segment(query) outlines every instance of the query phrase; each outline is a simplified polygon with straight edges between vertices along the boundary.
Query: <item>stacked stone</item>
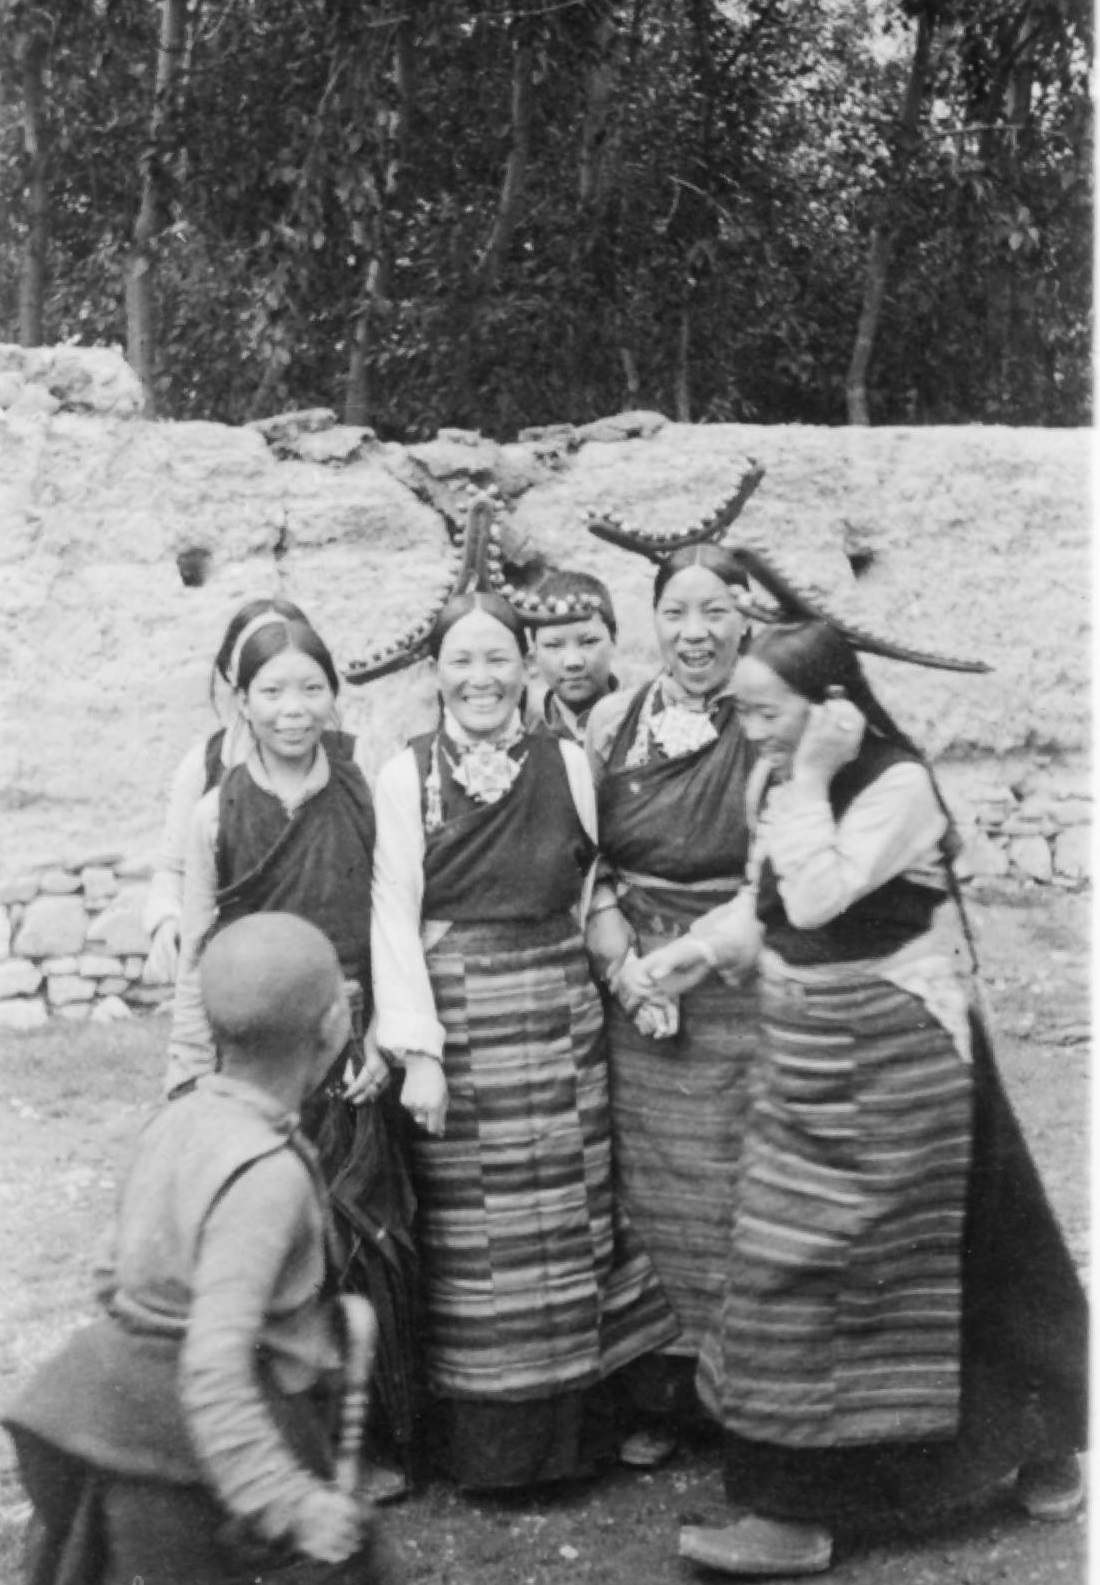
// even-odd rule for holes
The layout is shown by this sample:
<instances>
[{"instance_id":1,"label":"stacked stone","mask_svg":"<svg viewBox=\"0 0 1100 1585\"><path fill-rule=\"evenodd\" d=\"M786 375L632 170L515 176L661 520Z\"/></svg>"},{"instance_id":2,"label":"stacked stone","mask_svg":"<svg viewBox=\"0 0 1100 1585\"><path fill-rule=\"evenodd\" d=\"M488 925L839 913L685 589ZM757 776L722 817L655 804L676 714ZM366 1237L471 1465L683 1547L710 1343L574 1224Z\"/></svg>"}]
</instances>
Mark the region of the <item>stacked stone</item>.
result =
<instances>
[{"instance_id":1,"label":"stacked stone","mask_svg":"<svg viewBox=\"0 0 1100 1585\"><path fill-rule=\"evenodd\" d=\"M151 946L142 918L151 870L148 861L103 852L80 860L42 865L0 880L0 1029L32 1029L44 1025L52 1015L71 1021L127 1018L135 1010L159 1007L171 997L171 988L143 983L144 962ZM1045 884L1076 890L1090 883L1093 799L1090 777L1080 770L1040 765L1018 781L990 779L988 769L976 764L966 768L963 785L947 789L960 818L965 842L956 867L963 881Z\"/></svg>"},{"instance_id":2,"label":"stacked stone","mask_svg":"<svg viewBox=\"0 0 1100 1585\"><path fill-rule=\"evenodd\" d=\"M132 1009L157 1007L171 995L170 987L146 986L141 981L150 941L141 918L151 869L147 862L108 852L76 861L50 863L0 881L0 1028L30 1029L44 1025L51 1015L70 1021L128 1018Z\"/></svg>"},{"instance_id":3,"label":"stacked stone","mask_svg":"<svg viewBox=\"0 0 1100 1585\"><path fill-rule=\"evenodd\" d=\"M1052 770L1047 777L1030 777L1024 784L990 783L976 790L973 799L973 824L958 864L958 871L964 879L1012 879L1078 890L1091 879L1092 818L1093 806L1091 785L1087 777Z\"/></svg>"}]
</instances>

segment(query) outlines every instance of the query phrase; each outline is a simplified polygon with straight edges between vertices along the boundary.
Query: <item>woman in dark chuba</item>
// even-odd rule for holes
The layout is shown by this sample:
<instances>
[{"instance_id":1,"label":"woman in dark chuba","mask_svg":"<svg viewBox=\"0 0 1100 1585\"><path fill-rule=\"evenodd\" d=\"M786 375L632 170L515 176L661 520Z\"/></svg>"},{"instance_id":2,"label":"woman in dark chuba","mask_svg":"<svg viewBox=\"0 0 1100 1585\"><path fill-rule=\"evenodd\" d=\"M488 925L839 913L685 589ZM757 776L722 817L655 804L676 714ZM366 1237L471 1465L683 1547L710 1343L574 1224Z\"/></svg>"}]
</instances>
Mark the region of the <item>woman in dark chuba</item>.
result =
<instances>
[{"instance_id":1,"label":"woman in dark chuba","mask_svg":"<svg viewBox=\"0 0 1100 1585\"><path fill-rule=\"evenodd\" d=\"M705 524L659 542L659 549L612 518L592 524L593 532L659 561L653 593L656 634L663 665L655 679L638 688L620 690L597 703L588 722L588 750L598 794L601 866L589 921L588 944L609 991L607 1015L616 1165L625 1209L651 1257L680 1324L680 1333L663 1351L631 1368L621 1381L625 1435L619 1456L628 1466L654 1467L673 1454L679 1430L699 1414L692 1383L700 1342L718 1307L727 1268L729 1214L748 1098L747 1078L756 1045L754 996L711 975L679 997L660 995L638 978L638 961L644 954L681 935L698 916L736 895L743 882L748 845L744 793L752 756L728 685L747 627L734 598L748 580L729 550L711 541L723 532L755 480L750 473L746 486Z\"/></svg>"},{"instance_id":2,"label":"woman in dark chuba","mask_svg":"<svg viewBox=\"0 0 1100 1585\"><path fill-rule=\"evenodd\" d=\"M465 1488L509 1488L585 1474L613 1445L603 1383L618 1367L664 1342L676 1328L652 1270L613 1204L607 1073L600 1002L582 939L582 906L596 845L594 792L583 749L522 720L526 623L537 617L536 600L517 611L500 594L473 589L445 602L425 645L435 662L441 702L440 724L384 766L375 787L378 828L373 905L373 962L378 1044L404 1072L402 1099L421 1128L412 1150L425 1289L425 1353L435 1452L442 1472Z\"/></svg>"},{"instance_id":3,"label":"woman in dark chuba","mask_svg":"<svg viewBox=\"0 0 1100 1585\"><path fill-rule=\"evenodd\" d=\"M761 1060L736 1194L724 1297L701 1353L699 1393L725 1431L726 1491L743 1515L727 1526L685 1528L680 1553L729 1575L810 1573L829 1567L836 1531L900 1513L924 1514L968 1496L1017 1469L1018 1499L1036 1517L1068 1517L1082 1500L1075 1450L1083 1446L1086 1420L1086 1316L1084 1296L997 1075L983 1021L972 1009L951 936L951 821L924 760L872 694L856 658L856 645L927 664L963 664L893 647L832 621L798 619L758 632L735 671L734 688L744 730L761 753L749 792L755 825L750 887L640 966L654 988L683 988L705 973L760 971ZM813 614L781 579L794 619Z\"/></svg>"},{"instance_id":4,"label":"woman in dark chuba","mask_svg":"<svg viewBox=\"0 0 1100 1585\"><path fill-rule=\"evenodd\" d=\"M319 1151L342 1239L340 1282L346 1290L368 1294L377 1311L381 1335L373 1429L382 1461L370 1481L379 1500L401 1494L412 1462L415 1414L414 1313L416 1274L411 1228L413 1197L404 1157L404 1126L397 1098L385 1090L386 1067L368 1044L364 1058L362 1020L370 1012L370 893L375 815L353 737L332 729L339 679L326 644L304 620L268 607L240 629L227 667L250 746L196 805L184 871L180 966L174 1003L167 1084L169 1093L215 1065L215 1051L199 993L197 964L200 948L211 932L244 915L273 910L294 913L320 928L338 952L357 1016L359 1037L335 1068L327 1093L313 1099L302 1120Z\"/></svg>"}]
</instances>

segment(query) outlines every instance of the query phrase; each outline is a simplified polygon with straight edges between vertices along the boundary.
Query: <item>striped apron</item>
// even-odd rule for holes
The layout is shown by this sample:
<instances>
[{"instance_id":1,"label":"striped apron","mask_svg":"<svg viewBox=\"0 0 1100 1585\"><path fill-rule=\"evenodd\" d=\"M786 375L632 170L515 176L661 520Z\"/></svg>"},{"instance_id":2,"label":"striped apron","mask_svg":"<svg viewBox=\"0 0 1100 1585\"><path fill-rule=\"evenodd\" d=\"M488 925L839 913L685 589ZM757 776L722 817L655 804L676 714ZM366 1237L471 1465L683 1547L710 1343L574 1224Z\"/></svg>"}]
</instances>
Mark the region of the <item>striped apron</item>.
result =
<instances>
[{"instance_id":1,"label":"striped apron","mask_svg":"<svg viewBox=\"0 0 1100 1585\"><path fill-rule=\"evenodd\" d=\"M539 922L512 920L494 924L453 924L427 955L437 1013L446 1031L444 1060L450 1097L445 1138L416 1137L413 1169L420 1197L419 1241L426 1284L427 1352L430 1386L439 1396L519 1403L593 1385L625 1363L665 1343L675 1328L650 1264L613 1204L608 1088L600 1006L575 921L567 914Z\"/></svg>"},{"instance_id":2,"label":"striped apron","mask_svg":"<svg viewBox=\"0 0 1100 1585\"><path fill-rule=\"evenodd\" d=\"M645 1246L682 1329L666 1352L694 1358L721 1302L729 1267L729 1236L741 1142L749 1109L749 1085L758 1045L756 988L729 987L713 975L679 999L679 1031L669 1039L656 1040L641 1033L614 1000L608 1007L608 1030L617 1173L632 1225ZM620 894L620 906L637 935L640 955L682 935L692 920L727 898L733 889L633 885Z\"/></svg>"},{"instance_id":3,"label":"striped apron","mask_svg":"<svg viewBox=\"0 0 1100 1585\"><path fill-rule=\"evenodd\" d=\"M765 953L761 963L762 1071L746 1134L725 1294L718 1321L701 1350L698 1385L703 1402L728 1430L749 1439L792 1447L824 1447L951 1436L958 1422L962 1241L971 1133L972 1073L949 1034L919 998L876 976L874 963L848 963L793 970L773 953Z\"/></svg>"}]
</instances>

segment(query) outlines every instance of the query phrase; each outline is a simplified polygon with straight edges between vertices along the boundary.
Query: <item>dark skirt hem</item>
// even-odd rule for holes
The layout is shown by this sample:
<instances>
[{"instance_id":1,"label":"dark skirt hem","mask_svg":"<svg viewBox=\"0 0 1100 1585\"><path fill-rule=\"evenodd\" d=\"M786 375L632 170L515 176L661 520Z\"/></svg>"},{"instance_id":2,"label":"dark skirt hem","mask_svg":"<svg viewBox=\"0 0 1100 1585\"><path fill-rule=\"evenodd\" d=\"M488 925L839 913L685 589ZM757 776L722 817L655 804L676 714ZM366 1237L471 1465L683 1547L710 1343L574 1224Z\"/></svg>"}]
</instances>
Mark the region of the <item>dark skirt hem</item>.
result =
<instances>
[{"instance_id":1,"label":"dark skirt hem","mask_svg":"<svg viewBox=\"0 0 1100 1585\"><path fill-rule=\"evenodd\" d=\"M430 1408L434 1460L438 1474L465 1490L505 1490L590 1477L615 1458L617 1443L612 1396L604 1383L588 1390L563 1392L546 1398L514 1402L436 1397Z\"/></svg>"}]
</instances>

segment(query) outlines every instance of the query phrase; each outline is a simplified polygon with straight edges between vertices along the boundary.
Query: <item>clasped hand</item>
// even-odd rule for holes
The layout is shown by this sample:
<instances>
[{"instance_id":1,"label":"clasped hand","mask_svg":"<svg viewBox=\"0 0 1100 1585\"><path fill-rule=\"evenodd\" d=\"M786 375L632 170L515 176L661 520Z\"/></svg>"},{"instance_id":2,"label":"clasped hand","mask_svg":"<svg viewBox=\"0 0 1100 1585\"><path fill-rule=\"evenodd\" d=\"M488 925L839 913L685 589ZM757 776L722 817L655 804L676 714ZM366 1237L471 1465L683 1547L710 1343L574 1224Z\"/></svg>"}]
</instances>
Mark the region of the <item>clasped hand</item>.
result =
<instances>
[{"instance_id":1,"label":"clasped hand","mask_svg":"<svg viewBox=\"0 0 1100 1585\"><path fill-rule=\"evenodd\" d=\"M700 984L710 971L711 963L696 937L687 934L652 951L638 965L656 996L678 996Z\"/></svg>"}]
</instances>

